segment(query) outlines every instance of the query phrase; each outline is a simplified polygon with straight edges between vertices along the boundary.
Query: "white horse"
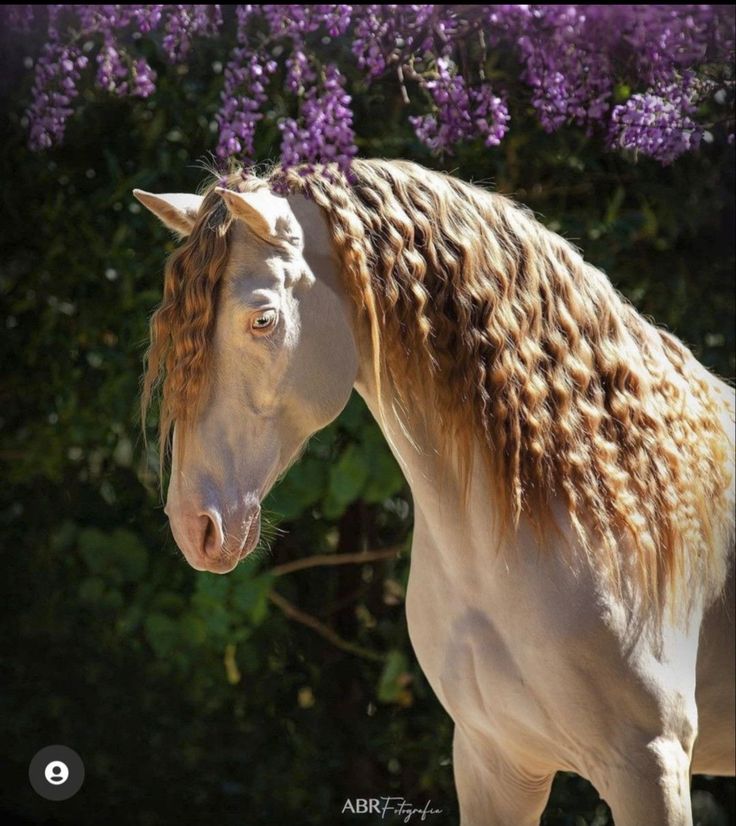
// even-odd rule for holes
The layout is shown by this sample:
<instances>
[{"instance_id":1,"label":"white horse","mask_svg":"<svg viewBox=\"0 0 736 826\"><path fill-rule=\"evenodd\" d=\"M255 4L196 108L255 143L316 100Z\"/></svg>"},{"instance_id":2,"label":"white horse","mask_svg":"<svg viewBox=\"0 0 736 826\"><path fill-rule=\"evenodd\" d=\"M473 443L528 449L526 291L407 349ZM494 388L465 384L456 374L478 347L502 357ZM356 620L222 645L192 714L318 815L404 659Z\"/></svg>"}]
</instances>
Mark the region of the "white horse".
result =
<instances>
[{"instance_id":1,"label":"white horse","mask_svg":"<svg viewBox=\"0 0 736 826\"><path fill-rule=\"evenodd\" d=\"M195 569L229 572L259 541L260 502L309 437L340 414L354 386L371 408L411 486L415 521L406 611L412 644L427 679L455 724L453 764L463 826L530 826L539 822L556 770L574 771L589 779L611 806L617 826L691 825L690 773L734 775L733 392L703 368L679 341L646 323L572 247L506 198L405 162L355 161L352 179L294 171L279 174L282 196L271 193L268 180L233 174L226 187L210 186L204 195L134 193L143 204L186 239L167 263L164 301L154 317L143 403L162 379L162 445L173 427L172 471L166 509L177 544Z\"/></svg>"}]
</instances>

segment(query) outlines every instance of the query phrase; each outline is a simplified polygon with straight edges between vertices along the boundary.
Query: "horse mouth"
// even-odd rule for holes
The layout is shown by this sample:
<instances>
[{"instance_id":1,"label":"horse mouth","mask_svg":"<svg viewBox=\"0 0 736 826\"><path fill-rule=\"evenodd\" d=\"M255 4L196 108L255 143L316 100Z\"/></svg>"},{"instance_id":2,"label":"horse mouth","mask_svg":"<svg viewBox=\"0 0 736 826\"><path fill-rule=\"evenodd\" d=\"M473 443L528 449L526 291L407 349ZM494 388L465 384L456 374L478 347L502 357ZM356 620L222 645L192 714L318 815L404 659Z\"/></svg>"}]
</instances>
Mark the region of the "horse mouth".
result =
<instances>
[{"instance_id":1,"label":"horse mouth","mask_svg":"<svg viewBox=\"0 0 736 826\"><path fill-rule=\"evenodd\" d=\"M240 547L231 549L223 548L222 560L218 560L217 567L222 568L220 572L226 573L232 570L235 566L249 555L256 547L260 538L261 519L259 510L251 519L248 525L245 537Z\"/></svg>"},{"instance_id":2,"label":"horse mouth","mask_svg":"<svg viewBox=\"0 0 736 826\"><path fill-rule=\"evenodd\" d=\"M260 538L261 519L260 511L251 519L245 539L240 551L239 561L244 558L254 550L257 545Z\"/></svg>"}]
</instances>

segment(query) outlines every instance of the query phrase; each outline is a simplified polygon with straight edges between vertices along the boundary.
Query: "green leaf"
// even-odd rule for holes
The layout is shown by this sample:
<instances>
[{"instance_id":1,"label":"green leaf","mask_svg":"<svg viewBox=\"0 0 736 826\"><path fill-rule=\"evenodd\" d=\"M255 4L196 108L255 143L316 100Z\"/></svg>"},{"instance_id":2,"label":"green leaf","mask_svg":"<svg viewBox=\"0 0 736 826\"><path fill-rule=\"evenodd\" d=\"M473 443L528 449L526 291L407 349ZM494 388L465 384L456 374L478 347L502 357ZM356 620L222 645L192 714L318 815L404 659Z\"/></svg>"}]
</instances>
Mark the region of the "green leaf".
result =
<instances>
[{"instance_id":1,"label":"green leaf","mask_svg":"<svg viewBox=\"0 0 736 826\"><path fill-rule=\"evenodd\" d=\"M94 528L88 528L81 531L79 538L79 550L90 571L109 582L118 584L131 581L139 581L144 577L148 567L148 553L136 535L125 529L118 529L108 534Z\"/></svg>"},{"instance_id":2,"label":"green leaf","mask_svg":"<svg viewBox=\"0 0 736 826\"><path fill-rule=\"evenodd\" d=\"M199 573L196 578L196 596L200 597L205 603L213 602L212 603L224 605L230 588L230 584L227 578L217 574L207 573Z\"/></svg>"},{"instance_id":3,"label":"green leaf","mask_svg":"<svg viewBox=\"0 0 736 826\"><path fill-rule=\"evenodd\" d=\"M178 620L179 628L179 635L183 641L194 646L204 644L207 638L207 630L202 618L192 613L186 613Z\"/></svg>"},{"instance_id":4,"label":"green leaf","mask_svg":"<svg viewBox=\"0 0 736 826\"><path fill-rule=\"evenodd\" d=\"M324 495L328 474L328 466L326 462L311 456L305 456L302 461L293 466L282 482L276 487L267 500L265 506L266 510L277 513L282 519L291 520L295 519L308 508L317 503Z\"/></svg>"},{"instance_id":5,"label":"green leaf","mask_svg":"<svg viewBox=\"0 0 736 826\"><path fill-rule=\"evenodd\" d=\"M253 625L259 625L266 617L268 610L268 596L274 578L268 574L262 574L249 578L244 578L234 584L231 601L233 608L247 617Z\"/></svg>"},{"instance_id":6,"label":"green leaf","mask_svg":"<svg viewBox=\"0 0 736 826\"><path fill-rule=\"evenodd\" d=\"M111 537L111 543L115 553L117 565L125 581L139 581L144 578L148 568L148 552L136 535L129 531L123 529L119 529L114 531Z\"/></svg>"},{"instance_id":7,"label":"green leaf","mask_svg":"<svg viewBox=\"0 0 736 826\"><path fill-rule=\"evenodd\" d=\"M378 684L377 695L380 701L386 703L391 703L396 701L400 697L403 687L399 683L399 678L407 672L408 666L406 656L399 650L393 649L388 653L386 662Z\"/></svg>"},{"instance_id":8,"label":"green leaf","mask_svg":"<svg viewBox=\"0 0 736 826\"><path fill-rule=\"evenodd\" d=\"M359 498L368 477L368 468L359 447L351 443L343 452L337 462L331 467L328 491L323 507L324 514L329 518L338 518L349 504Z\"/></svg>"},{"instance_id":9,"label":"green leaf","mask_svg":"<svg viewBox=\"0 0 736 826\"><path fill-rule=\"evenodd\" d=\"M100 577L88 577L81 581L78 588L78 594L81 601L92 605L102 603L105 592L105 583Z\"/></svg>"},{"instance_id":10,"label":"green leaf","mask_svg":"<svg viewBox=\"0 0 736 826\"><path fill-rule=\"evenodd\" d=\"M615 85L614 90L614 103L623 103L628 100L631 95L632 90L631 90L630 86L621 82Z\"/></svg>"},{"instance_id":11,"label":"green leaf","mask_svg":"<svg viewBox=\"0 0 736 826\"><path fill-rule=\"evenodd\" d=\"M176 650L179 639L178 625L176 621L163 614L153 613L146 618L144 625L145 636L157 656L164 658Z\"/></svg>"},{"instance_id":12,"label":"green leaf","mask_svg":"<svg viewBox=\"0 0 736 826\"><path fill-rule=\"evenodd\" d=\"M52 534L50 540L50 547L54 553L64 553L71 550L77 537L78 527L70 520L65 520Z\"/></svg>"},{"instance_id":13,"label":"green leaf","mask_svg":"<svg viewBox=\"0 0 736 826\"><path fill-rule=\"evenodd\" d=\"M404 487L404 478L399 466L386 445L382 444L377 446L369 455L369 478L363 493L363 498L370 503L379 503L399 492Z\"/></svg>"}]
</instances>

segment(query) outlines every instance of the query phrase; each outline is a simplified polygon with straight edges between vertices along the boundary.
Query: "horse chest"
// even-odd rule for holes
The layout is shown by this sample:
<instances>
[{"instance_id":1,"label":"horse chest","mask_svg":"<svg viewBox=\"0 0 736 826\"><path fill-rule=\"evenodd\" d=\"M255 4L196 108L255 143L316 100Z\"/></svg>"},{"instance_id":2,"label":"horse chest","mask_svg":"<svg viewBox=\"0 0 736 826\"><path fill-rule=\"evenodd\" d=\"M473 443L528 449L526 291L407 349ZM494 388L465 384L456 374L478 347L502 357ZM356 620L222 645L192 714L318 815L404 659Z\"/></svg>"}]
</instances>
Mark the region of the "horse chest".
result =
<instances>
[{"instance_id":1,"label":"horse chest","mask_svg":"<svg viewBox=\"0 0 736 826\"><path fill-rule=\"evenodd\" d=\"M438 541L420 528L415 537L406 608L409 631L418 661L435 693L455 723L529 760L584 773L591 765L611 758L603 756L619 735L623 715L644 731L649 723L671 712L673 727L687 725L692 710L685 699L692 694L690 674L694 673L694 640L672 639L679 664L658 662L647 645L633 652L602 614L590 583L567 573L563 565L548 568L535 556L533 565L496 563L486 547L473 554L466 547L453 556L444 545L440 555ZM463 559L462 566L447 566L446 559Z\"/></svg>"},{"instance_id":2,"label":"horse chest","mask_svg":"<svg viewBox=\"0 0 736 826\"><path fill-rule=\"evenodd\" d=\"M570 683L563 642L550 633L540 640L540 629L546 625L539 615L530 610L524 594L503 593L503 588L486 575L447 577L445 571L434 568L418 555L413 561L407 599L407 614L410 637L419 662L434 691L455 722L508 743L536 740L540 748L559 739L559 711L555 715L555 698L547 691L550 681Z\"/></svg>"}]
</instances>

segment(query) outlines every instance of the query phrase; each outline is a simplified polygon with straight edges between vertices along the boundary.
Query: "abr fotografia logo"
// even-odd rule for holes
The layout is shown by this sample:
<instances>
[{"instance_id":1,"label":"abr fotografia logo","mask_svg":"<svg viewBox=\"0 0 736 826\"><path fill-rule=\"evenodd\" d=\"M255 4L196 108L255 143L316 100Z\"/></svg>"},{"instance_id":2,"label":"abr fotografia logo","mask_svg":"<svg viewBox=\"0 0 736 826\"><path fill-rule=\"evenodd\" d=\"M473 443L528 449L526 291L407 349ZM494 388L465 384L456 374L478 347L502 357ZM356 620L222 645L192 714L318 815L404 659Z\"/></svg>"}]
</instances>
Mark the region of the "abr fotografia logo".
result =
<instances>
[{"instance_id":1,"label":"abr fotografia logo","mask_svg":"<svg viewBox=\"0 0 736 826\"><path fill-rule=\"evenodd\" d=\"M342 809L343 814L365 815L369 814L378 815L382 819L392 816L397 816L401 818L403 823L410 823L415 817L417 822L426 821L429 816L441 814L443 810L439 808L431 808L431 801L427 801L422 808L417 807L400 797L380 797L378 798L363 798L347 799Z\"/></svg>"}]
</instances>

